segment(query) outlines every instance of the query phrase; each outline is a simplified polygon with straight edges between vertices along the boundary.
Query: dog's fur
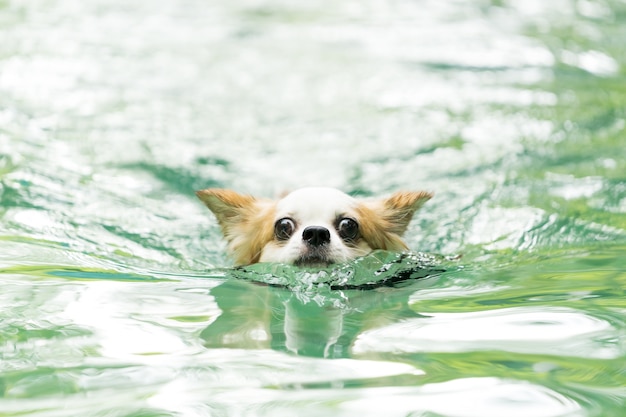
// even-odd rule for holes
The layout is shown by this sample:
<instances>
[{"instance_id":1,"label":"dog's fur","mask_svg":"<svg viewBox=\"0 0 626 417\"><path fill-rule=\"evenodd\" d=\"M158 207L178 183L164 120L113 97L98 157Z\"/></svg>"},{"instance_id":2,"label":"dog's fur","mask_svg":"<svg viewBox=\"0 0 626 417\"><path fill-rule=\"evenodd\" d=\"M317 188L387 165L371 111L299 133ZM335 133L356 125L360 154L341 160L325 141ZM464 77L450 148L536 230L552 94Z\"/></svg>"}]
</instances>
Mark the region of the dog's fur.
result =
<instances>
[{"instance_id":1,"label":"dog's fur","mask_svg":"<svg viewBox=\"0 0 626 417\"><path fill-rule=\"evenodd\" d=\"M376 200L358 200L333 188L311 187L294 191L279 200L264 199L240 194L230 190L210 188L195 193L214 214L228 243L228 248L236 264L245 265L260 262L279 262L307 266L323 266L333 263L344 262L378 249L393 251L400 251L408 249L401 237L406 230L413 215L433 195L428 192L397 192L387 198Z\"/></svg>"}]
</instances>

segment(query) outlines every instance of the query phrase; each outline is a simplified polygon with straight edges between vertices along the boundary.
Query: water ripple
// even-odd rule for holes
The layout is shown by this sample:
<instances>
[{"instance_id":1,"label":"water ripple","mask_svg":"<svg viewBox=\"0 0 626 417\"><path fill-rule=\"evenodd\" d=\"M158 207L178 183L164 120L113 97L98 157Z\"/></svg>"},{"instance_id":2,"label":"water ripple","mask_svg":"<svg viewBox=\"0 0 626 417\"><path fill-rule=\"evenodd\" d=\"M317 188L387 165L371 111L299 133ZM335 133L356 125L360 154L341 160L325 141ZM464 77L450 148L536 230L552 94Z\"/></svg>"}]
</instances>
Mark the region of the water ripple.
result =
<instances>
[{"instance_id":1,"label":"water ripple","mask_svg":"<svg viewBox=\"0 0 626 417\"><path fill-rule=\"evenodd\" d=\"M620 346L614 341L619 340L619 330L605 320L574 309L544 306L546 307L518 307L486 311L459 313L424 313L425 317L409 319L383 327L367 331L360 335L353 348L355 354L375 351L396 352L462 352L482 350L498 350L521 353L576 356L580 357L605 359L615 358L621 355Z\"/></svg>"},{"instance_id":2,"label":"water ripple","mask_svg":"<svg viewBox=\"0 0 626 417\"><path fill-rule=\"evenodd\" d=\"M268 416L289 416L297 406L299 416L318 416L322 415L345 416L386 416L429 415L433 414L454 417L499 417L504 415L514 417L567 417L583 416L581 406L571 398L545 387L521 381L493 378L464 378L414 387L384 387L356 388L340 391L329 384L328 389L302 390L277 390L272 388L239 383L238 388L233 390L214 389L208 384L197 381L177 381L165 387L150 399L150 404L174 412L187 413L200 407L235 410L241 415Z\"/></svg>"},{"instance_id":3,"label":"water ripple","mask_svg":"<svg viewBox=\"0 0 626 417\"><path fill-rule=\"evenodd\" d=\"M427 385L419 388L392 388L377 390L371 393L364 391L364 398L346 402L342 407L353 412L359 412L371 415L371 410L381 408L380 404L385 404L384 416L405 416L411 413L424 413L428 412L457 417L500 417L505 415L509 417L536 417L583 416L580 405L571 399L545 387L524 382L491 378L468 378Z\"/></svg>"}]
</instances>

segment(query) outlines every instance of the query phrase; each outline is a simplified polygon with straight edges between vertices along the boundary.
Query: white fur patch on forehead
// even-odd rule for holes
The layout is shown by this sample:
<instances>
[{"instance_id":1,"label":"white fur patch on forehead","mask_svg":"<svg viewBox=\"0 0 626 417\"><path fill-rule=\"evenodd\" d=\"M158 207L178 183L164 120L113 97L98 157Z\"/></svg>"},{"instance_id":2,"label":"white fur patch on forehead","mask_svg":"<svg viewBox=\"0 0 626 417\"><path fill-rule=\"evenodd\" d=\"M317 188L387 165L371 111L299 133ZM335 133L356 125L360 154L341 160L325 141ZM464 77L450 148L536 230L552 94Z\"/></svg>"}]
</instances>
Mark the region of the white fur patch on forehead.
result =
<instances>
[{"instance_id":1,"label":"white fur patch on forehead","mask_svg":"<svg viewBox=\"0 0 626 417\"><path fill-rule=\"evenodd\" d=\"M356 200L350 196L336 189L327 187L308 187L293 191L282 199L278 201L276 208L276 213L278 217L291 216L297 217L301 221L307 222L315 220L321 220L330 221L334 220L335 216L351 211L358 204Z\"/></svg>"}]
</instances>

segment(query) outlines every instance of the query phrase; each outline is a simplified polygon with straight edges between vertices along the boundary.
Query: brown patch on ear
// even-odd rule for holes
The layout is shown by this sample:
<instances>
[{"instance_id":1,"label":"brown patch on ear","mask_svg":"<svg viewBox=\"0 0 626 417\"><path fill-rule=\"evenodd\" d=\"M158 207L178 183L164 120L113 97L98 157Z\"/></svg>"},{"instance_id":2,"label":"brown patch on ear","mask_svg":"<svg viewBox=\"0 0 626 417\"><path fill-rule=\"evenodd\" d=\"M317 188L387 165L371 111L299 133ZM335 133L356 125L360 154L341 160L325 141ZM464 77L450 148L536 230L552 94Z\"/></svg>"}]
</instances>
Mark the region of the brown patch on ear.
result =
<instances>
[{"instance_id":1,"label":"brown patch on ear","mask_svg":"<svg viewBox=\"0 0 626 417\"><path fill-rule=\"evenodd\" d=\"M195 192L197 196L215 215L220 225L224 228L230 227L232 223L240 221L242 216L255 204L256 200L253 196L240 194L233 191L225 189L210 188Z\"/></svg>"},{"instance_id":2,"label":"brown patch on ear","mask_svg":"<svg viewBox=\"0 0 626 417\"><path fill-rule=\"evenodd\" d=\"M263 248L273 237L274 201L263 199L258 199L252 196L239 194L231 190L211 188L195 192L201 201L214 213L221 228L223 234L228 243L228 248L236 264L241 265L255 263L259 261Z\"/></svg>"},{"instance_id":3,"label":"brown patch on ear","mask_svg":"<svg viewBox=\"0 0 626 417\"><path fill-rule=\"evenodd\" d=\"M407 229L415 211L420 208L423 204L433 196L432 193L422 191L418 192L398 192L385 199L361 203L357 208L361 224L361 230L363 238L367 241L373 249L379 249L397 251L408 249L401 237Z\"/></svg>"},{"instance_id":4,"label":"brown patch on ear","mask_svg":"<svg viewBox=\"0 0 626 417\"><path fill-rule=\"evenodd\" d=\"M382 201L383 205L383 210L381 214L388 220L392 229L393 233L400 235L404 234L415 212L427 201L432 198L433 194L424 190L419 192L397 192Z\"/></svg>"}]
</instances>

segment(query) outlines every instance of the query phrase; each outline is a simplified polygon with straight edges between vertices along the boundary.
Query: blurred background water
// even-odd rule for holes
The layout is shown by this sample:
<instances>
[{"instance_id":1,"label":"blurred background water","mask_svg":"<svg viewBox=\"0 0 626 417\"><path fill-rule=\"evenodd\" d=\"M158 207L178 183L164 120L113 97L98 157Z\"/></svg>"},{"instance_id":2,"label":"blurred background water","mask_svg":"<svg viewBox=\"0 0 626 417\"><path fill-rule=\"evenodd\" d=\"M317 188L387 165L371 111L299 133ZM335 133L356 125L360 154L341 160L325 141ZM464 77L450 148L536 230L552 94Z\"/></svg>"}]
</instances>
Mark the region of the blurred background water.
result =
<instances>
[{"instance_id":1,"label":"blurred background water","mask_svg":"<svg viewBox=\"0 0 626 417\"><path fill-rule=\"evenodd\" d=\"M0 0L0 416L408 416L487 417L626 416L626 142L626 3L622 0L491 1L377 0L332 2L148 0ZM264 286L232 278L217 224L192 191L212 185L268 197L304 185L331 185L358 196L376 196L402 189L435 191L436 195L417 215L405 238L414 251L463 257L445 273L389 289L305 292Z\"/></svg>"}]
</instances>

